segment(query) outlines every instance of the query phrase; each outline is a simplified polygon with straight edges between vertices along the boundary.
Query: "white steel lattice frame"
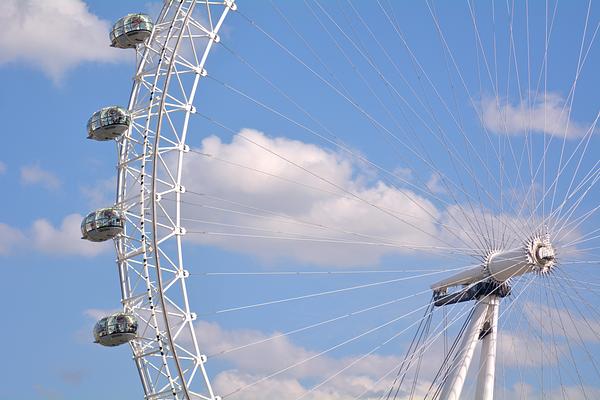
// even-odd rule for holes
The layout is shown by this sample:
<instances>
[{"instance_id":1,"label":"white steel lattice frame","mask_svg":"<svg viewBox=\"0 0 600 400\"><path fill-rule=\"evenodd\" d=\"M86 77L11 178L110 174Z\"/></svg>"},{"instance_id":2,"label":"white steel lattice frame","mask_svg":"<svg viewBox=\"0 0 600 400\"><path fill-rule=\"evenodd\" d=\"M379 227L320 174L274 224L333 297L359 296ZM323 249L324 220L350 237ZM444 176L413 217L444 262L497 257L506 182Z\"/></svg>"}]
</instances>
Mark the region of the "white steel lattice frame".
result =
<instances>
[{"instance_id":1,"label":"white steel lattice frame","mask_svg":"<svg viewBox=\"0 0 600 400\"><path fill-rule=\"evenodd\" d=\"M214 393L205 367L206 357L201 353L193 326L195 315L190 309L187 294L186 279L189 275L185 268L182 250L182 241L185 231L180 222L181 206L183 157L188 150L186 142L189 119L195 111L193 103L200 79L206 75L205 64L212 47L219 39L218 33L229 11L235 9L234 1L171 0L166 2L155 24L155 28L146 45L136 48L138 63L128 108L132 118L132 127L117 143L119 162L116 206L125 212L127 222L124 233L115 240L124 312L134 313L139 322L138 338L130 342L145 394L145 399L219 399Z\"/></svg>"}]
</instances>

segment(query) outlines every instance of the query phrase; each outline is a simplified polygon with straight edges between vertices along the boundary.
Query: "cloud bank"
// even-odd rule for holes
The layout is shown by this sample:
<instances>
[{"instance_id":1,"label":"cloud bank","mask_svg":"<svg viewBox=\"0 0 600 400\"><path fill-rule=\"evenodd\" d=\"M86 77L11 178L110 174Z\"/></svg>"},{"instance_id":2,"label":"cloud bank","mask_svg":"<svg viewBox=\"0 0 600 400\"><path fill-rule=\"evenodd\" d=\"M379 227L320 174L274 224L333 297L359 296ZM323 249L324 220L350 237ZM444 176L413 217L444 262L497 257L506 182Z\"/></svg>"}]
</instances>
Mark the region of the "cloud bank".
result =
<instances>
[{"instance_id":1,"label":"cloud bank","mask_svg":"<svg viewBox=\"0 0 600 400\"><path fill-rule=\"evenodd\" d=\"M38 165L32 165L28 166L23 166L20 171L20 180L23 185L39 185L45 188L50 190L54 190L59 189L62 183L58 177L53 173L47 170L43 169Z\"/></svg>"},{"instance_id":2,"label":"cloud bank","mask_svg":"<svg viewBox=\"0 0 600 400\"><path fill-rule=\"evenodd\" d=\"M244 129L227 144L214 136L204 139L201 145L186 157L184 165L184 184L188 193L202 194L198 196L186 195L188 202L200 201L205 206L185 205L182 212L188 232L187 239L194 242L257 255L270 259L291 258L312 264L345 265L375 262L385 254L410 251L416 247L436 245L439 234L439 218L441 213L431 201L411 190L391 186L382 181L367 179L355 162L346 157L311 144L280 137L270 137L256 130ZM223 233L234 233L234 236L219 236Z\"/></svg>"},{"instance_id":3,"label":"cloud bank","mask_svg":"<svg viewBox=\"0 0 600 400\"><path fill-rule=\"evenodd\" d=\"M116 49L110 48L108 35L110 24L89 12L87 5L81 0L3 0L0 4L0 24L2 31L0 38L0 64L15 62L22 62L42 71L54 80L59 81L68 70L84 62L113 62L122 56Z\"/></svg>"}]
</instances>

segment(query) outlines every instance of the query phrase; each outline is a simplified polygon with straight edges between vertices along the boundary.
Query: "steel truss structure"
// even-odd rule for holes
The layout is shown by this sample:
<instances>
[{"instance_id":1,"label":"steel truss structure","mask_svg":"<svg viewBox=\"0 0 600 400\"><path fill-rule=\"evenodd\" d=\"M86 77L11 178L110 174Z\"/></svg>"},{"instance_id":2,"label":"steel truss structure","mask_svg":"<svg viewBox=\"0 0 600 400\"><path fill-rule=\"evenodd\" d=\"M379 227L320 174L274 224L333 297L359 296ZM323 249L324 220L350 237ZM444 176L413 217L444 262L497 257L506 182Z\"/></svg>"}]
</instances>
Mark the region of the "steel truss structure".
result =
<instances>
[{"instance_id":1,"label":"steel truss structure","mask_svg":"<svg viewBox=\"0 0 600 400\"><path fill-rule=\"evenodd\" d=\"M193 324L196 317L190 308L187 296L186 280L188 276L182 250L182 236L186 233L180 222L180 198L185 189L182 183L182 168L184 155L188 150L186 139L189 118L195 111L192 105L201 79L206 73L204 66L212 47L219 39L218 33L229 11L236 9L233 0L220 1L172 0L165 4L146 45L137 47L137 69L128 108L132 117L132 128L117 142L119 158L117 206L126 212L127 222L124 233L116 242L122 301L124 310L135 315L139 322L139 338L131 342L133 357L138 368L146 399L218 399L211 386L205 367L206 358L199 347Z\"/></svg>"}]
</instances>

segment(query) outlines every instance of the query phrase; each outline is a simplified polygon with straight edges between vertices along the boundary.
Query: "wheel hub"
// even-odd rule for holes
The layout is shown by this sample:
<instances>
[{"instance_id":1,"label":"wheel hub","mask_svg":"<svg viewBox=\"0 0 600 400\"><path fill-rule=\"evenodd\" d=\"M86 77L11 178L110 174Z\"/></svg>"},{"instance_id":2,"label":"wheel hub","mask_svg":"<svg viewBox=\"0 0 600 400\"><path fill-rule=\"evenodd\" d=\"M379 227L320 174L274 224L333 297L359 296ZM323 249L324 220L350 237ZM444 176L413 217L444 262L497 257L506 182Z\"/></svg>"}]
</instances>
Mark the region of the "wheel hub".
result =
<instances>
[{"instance_id":1,"label":"wheel hub","mask_svg":"<svg viewBox=\"0 0 600 400\"><path fill-rule=\"evenodd\" d=\"M531 240L528 246L528 256L535 272L542 273L549 273L556 263L556 253L550 241L548 236L544 237L536 237Z\"/></svg>"}]
</instances>

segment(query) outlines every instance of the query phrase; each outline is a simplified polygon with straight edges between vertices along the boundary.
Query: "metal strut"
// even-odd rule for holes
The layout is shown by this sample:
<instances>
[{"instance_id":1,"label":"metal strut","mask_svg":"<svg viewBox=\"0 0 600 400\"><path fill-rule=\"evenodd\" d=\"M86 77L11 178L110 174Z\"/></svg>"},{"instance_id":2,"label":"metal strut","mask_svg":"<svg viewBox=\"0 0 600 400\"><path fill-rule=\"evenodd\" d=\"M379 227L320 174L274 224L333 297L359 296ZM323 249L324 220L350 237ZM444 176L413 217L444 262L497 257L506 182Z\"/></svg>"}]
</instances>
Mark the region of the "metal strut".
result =
<instances>
[{"instance_id":1,"label":"metal strut","mask_svg":"<svg viewBox=\"0 0 600 400\"><path fill-rule=\"evenodd\" d=\"M496 356L498 327L499 299L496 295L489 298L487 317L480 335L482 342L480 365L478 376L477 387L475 398L477 400L492 400L494 392L495 374Z\"/></svg>"},{"instance_id":2,"label":"metal strut","mask_svg":"<svg viewBox=\"0 0 600 400\"><path fill-rule=\"evenodd\" d=\"M508 296L511 292L511 288L509 284L505 282L503 283L499 283L493 280L486 280L486 281L475 284L453 293L447 294L443 292L434 292L434 304L436 307L474 300L486 296L494 295L501 298Z\"/></svg>"},{"instance_id":3,"label":"metal strut","mask_svg":"<svg viewBox=\"0 0 600 400\"><path fill-rule=\"evenodd\" d=\"M495 366L497 342L497 331L499 300L499 295L489 295L478 300L471 318L464 333L463 338L454 361L454 365L443 385L440 400L460 400L461 394L467 373L469 369L477 342L482 341L480 364L478 371L478 378L475 400L493 400L495 377Z\"/></svg>"}]
</instances>

